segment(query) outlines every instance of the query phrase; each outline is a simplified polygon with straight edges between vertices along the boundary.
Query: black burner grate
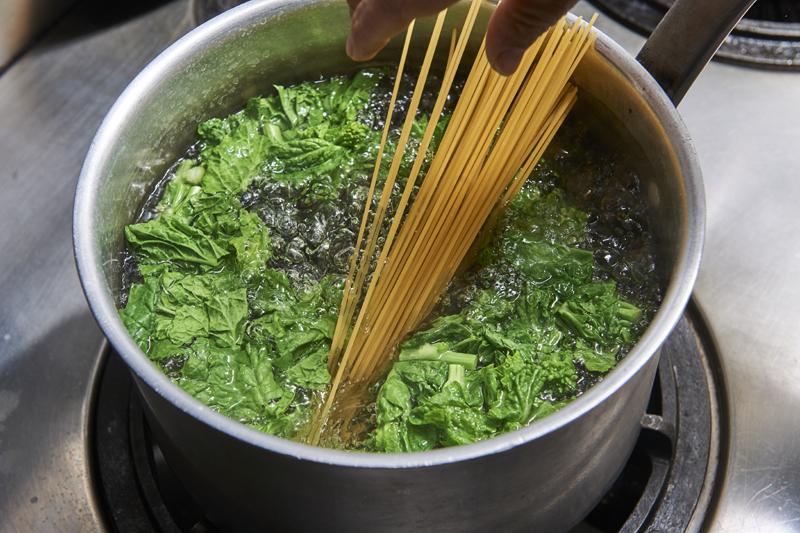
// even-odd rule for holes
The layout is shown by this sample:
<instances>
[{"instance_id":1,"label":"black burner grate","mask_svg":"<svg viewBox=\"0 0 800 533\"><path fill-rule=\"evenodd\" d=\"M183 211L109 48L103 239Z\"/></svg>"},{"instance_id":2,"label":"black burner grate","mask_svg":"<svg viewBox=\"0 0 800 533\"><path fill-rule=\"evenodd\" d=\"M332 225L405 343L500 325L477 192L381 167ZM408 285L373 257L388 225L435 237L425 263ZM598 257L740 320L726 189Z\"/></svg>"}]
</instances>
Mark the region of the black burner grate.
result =
<instances>
[{"instance_id":1,"label":"black burner grate","mask_svg":"<svg viewBox=\"0 0 800 533\"><path fill-rule=\"evenodd\" d=\"M622 474L594 510L572 533L695 532L702 525L712 503L715 474L719 467L720 418L709 350L698 330L702 329L696 314L690 311L681 321L662 349L657 377L639 440ZM173 475L152 438L128 370L117 353L111 351L107 358L96 400L95 459L97 486L105 501L106 519L112 529L121 532L209 533L218 531Z\"/></svg>"},{"instance_id":2,"label":"black burner grate","mask_svg":"<svg viewBox=\"0 0 800 533\"><path fill-rule=\"evenodd\" d=\"M796 0L758 0L720 47L714 58L739 65L786 70L800 70L800 3ZM674 0L588 0L592 5L596 6L607 15L629 28L645 36L649 36Z\"/></svg>"},{"instance_id":3,"label":"black burner grate","mask_svg":"<svg viewBox=\"0 0 800 533\"><path fill-rule=\"evenodd\" d=\"M800 1L796 0L758 0L751 8L747 14L747 18L753 20L766 21L782 23L800 23Z\"/></svg>"}]
</instances>

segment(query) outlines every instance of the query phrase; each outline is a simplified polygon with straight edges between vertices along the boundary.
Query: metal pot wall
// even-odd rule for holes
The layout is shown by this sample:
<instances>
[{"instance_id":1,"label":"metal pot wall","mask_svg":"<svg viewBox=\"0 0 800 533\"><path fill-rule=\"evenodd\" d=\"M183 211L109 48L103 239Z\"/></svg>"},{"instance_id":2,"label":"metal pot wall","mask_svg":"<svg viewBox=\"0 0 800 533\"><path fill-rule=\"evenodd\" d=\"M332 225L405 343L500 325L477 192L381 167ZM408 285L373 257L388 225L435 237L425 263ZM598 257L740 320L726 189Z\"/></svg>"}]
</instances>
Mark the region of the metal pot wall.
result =
<instances>
[{"instance_id":1,"label":"metal pot wall","mask_svg":"<svg viewBox=\"0 0 800 533\"><path fill-rule=\"evenodd\" d=\"M275 530L468 531L564 531L587 515L619 474L637 438L656 369L659 347L672 330L689 298L699 264L704 228L704 200L699 166L688 133L669 98L638 62L602 34L572 78L581 91L582 107L605 114L609 134L624 136L650 171L645 178L648 200L656 211L670 277L667 294L654 322L634 350L600 383L566 408L526 428L475 445L411 454L390 455L351 453L310 447L263 434L215 413L172 384L144 355L129 336L117 314L124 225L131 223L149 187L193 141L197 123L241 109L248 98L269 91L273 83L286 84L362 69L345 56L344 43L349 30L348 8L343 2L273 0L251 1L210 21L184 37L151 63L129 86L106 117L90 149L78 185L74 220L76 258L86 296L102 329L130 367L145 400L148 419L170 467L220 528L236 531ZM429 35L430 21L418 22L410 64L421 59ZM402 42L395 40L370 65L395 63ZM466 4L453 6L447 24L463 20ZM485 5L480 19L484 27L492 8ZM479 27L471 47L474 55L482 33ZM447 57L445 40L439 58Z\"/></svg>"}]
</instances>

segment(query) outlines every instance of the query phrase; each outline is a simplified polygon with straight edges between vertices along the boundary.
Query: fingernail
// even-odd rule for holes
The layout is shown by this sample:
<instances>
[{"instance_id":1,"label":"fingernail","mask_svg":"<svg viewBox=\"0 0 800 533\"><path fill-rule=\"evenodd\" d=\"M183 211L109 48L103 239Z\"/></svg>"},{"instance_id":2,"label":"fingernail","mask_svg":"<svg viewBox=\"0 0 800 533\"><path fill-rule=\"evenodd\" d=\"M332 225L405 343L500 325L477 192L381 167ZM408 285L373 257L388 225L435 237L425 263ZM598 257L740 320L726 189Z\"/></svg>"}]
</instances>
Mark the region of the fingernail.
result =
<instances>
[{"instance_id":1,"label":"fingernail","mask_svg":"<svg viewBox=\"0 0 800 533\"><path fill-rule=\"evenodd\" d=\"M354 59L353 56L353 50L354 46L353 41L353 37L351 33L348 38L346 44L346 52L348 56Z\"/></svg>"},{"instance_id":2,"label":"fingernail","mask_svg":"<svg viewBox=\"0 0 800 533\"><path fill-rule=\"evenodd\" d=\"M521 61L525 52L524 49L513 48L505 50L498 55L492 65L498 73L504 76L509 76L515 72Z\"/></svg>"}]
</instances>

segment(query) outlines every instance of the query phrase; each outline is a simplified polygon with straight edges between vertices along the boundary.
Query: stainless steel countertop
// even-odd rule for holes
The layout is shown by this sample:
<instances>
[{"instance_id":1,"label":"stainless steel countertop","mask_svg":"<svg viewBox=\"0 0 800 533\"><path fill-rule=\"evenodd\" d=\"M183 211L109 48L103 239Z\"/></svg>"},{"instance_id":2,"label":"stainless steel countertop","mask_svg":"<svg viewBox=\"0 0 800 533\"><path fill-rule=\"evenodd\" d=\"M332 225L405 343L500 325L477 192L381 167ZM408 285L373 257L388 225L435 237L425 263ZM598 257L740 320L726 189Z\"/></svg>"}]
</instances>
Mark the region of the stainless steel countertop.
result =
<instances>
[{"instance_id":1,"label":"stainless steel countertop","mask_svg":"<svg viewBox=\"0 0 800 533\"><path fill-rule=\"evenodd\" d=\"M713 62L707 66L678 108L692 137L701 162L707 199L707 235L694 297L705 316L720 351L731 411L730 460L720 479L724 485L712 530L718 532L800 532L800 208L800 72L763 71ZM645 40L604 17L597 25L635 55ZM591 8L582 3L579 8L590 14Z\"/></svg>"},{"instance_id":2,"label":"stainless steel countertop","mask_svg":"<svg viewBox=\"0 0 800 533\"><path fill-rule=\"evenodd\" d=\"M726 65L712 64L697 82L679 108L697 146L705 179L708 208L707 234L702 265L695 290L695 298L705 313L721 352L731 405L731 446L724 491L715 527L716 531L762 531L767 532L800 531L800 222L798 204L800 185L800 73L754 72Z\"/></svg>"},{"instance_id":3,"label":"stainless steel countertop","mask_svg":"<svg viewBox=\"0 0 800 533\"><path fill-rule=\"evenodd\" d=\"M87 454L88 406L86 402L103 338L85 302L76 272L72 249L72 205L79 172L88 147L107 110L132 78L158 53L192 27L189 0L180 0L126 23L96 29L77 12L58 29L0 76L0 531L104 531L89 481Z\"/></svg>"},{"instance_id":4,"label":"stainless steel countertop","mask_svg":"<svg viewBox=\"0 0 800 533\"><path fill-rule=\"evenodd\" d=\"M86 460L89 407L86 401L103 339L83 298L72 258L71 233L72 198L83 158L102 117L125 86L155 55L191 27L189 0L178 1L123 23L97 30L79 23L80 32L55 32L0 75L0 531L103 531L103 518L96 508ZM767 72L711 63L678 108L694 139L703 167L708 205L708 233L695 298L705 313L719 346L732 413L729 463L720 478L724 486L711 530L717 532L800 531L800 364L800 233L795 204L800 188L795 169L800 168L800 73ZM645 40L602 16L597 24L634 54ZM588 15L593 9L583 2L575 10Z\"/></svg>"}]
</instances>

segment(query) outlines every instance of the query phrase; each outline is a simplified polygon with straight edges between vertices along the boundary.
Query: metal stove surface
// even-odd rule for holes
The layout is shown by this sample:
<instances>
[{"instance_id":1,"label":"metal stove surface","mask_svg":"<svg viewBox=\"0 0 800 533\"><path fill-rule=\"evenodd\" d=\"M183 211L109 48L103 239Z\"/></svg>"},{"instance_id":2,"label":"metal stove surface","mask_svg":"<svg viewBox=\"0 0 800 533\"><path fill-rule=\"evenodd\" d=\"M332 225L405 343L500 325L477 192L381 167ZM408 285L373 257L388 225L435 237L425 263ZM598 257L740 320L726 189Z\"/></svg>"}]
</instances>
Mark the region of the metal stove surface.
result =
<instances>
[{"instance_id":1,"label":"metal stove surface","mask_svg":"<svg viewBox=\"0 0 800 533\"><path fill-rule=\"evenodd\" d=\"M92 389L104 340L83 299L72 256L71 231L72 198L83 158L104 115L130 80L158 53L194 25L189 0L177 0L133 15L101 2L73 11L0 76L0 531L102 531L108 528L92 478L89 450ZM718 500L708 523L714 532L800 531L800 292L800 223L795 205L800 194L800 92L800 73L761 71L712 62L679 107L695 143L703 167L708 205L708 229L704 256L694 298L707 320L722 358L721 364L730 407L730 438L724 443L729 459L720 472ZM634 54L645 40L602 16L597 25ZM582 2L575 11L589 15L595 8Z\"/></svg>"}]
</instances>

